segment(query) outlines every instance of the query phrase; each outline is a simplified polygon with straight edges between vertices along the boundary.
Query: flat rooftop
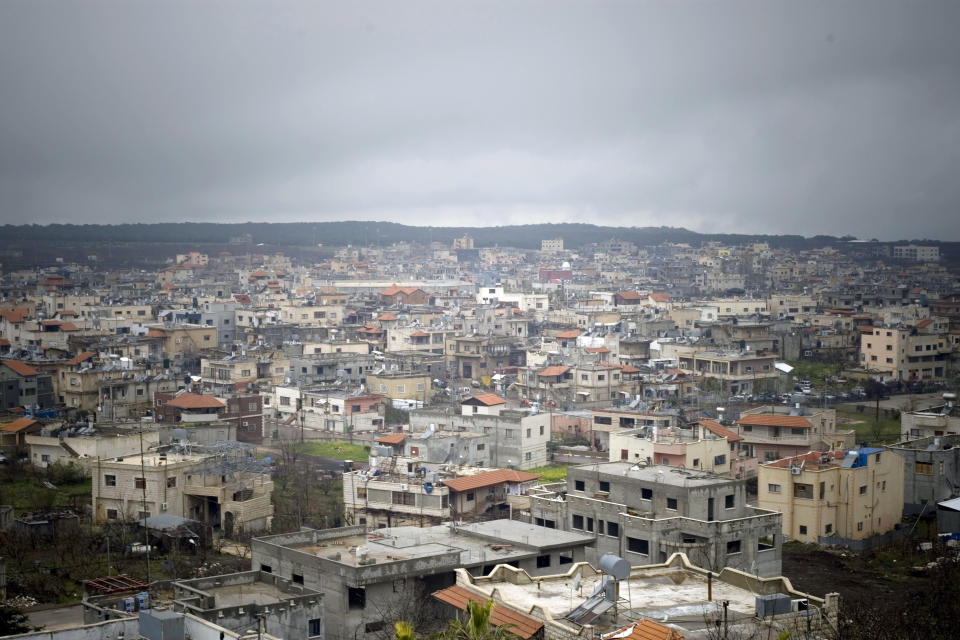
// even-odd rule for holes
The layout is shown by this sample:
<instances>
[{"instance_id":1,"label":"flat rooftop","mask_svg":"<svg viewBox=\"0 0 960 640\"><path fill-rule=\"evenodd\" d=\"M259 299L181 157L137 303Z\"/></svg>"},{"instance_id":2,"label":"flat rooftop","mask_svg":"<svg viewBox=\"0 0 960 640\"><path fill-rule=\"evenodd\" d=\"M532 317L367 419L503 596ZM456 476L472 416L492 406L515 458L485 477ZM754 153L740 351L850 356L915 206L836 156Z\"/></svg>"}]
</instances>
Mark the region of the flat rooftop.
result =
<instances>
[{"instance_id":1,"label":"flat rooftop","mask_svg":"<svg viewBox=\"0 0 960 640\"><path fill-rule=\"evenodd\" d=\"M734 482L731 478L703 471L691 470L663 465L640 466L630 462L616 462L579 465L573 469L578 470L592 471L647 482L680 487L701 487Z\"/></svg>"},{"instance_id":2,"label":"flat rooftop","mask_svg":"<svg viewBox=\"0 0 960 640\"><path fill-rule=\"evenodd\" d=\"M216 609L238 606L265 605L277 604L293 597L298 597L303 594L286 593L272 584L258 581L227 586L219 586L203 589L208 594L214 596Z\"/></svg>"},{"instance_id":3,"label":"flat rooftop","mask_svg":"<svg viewBox=\"0 0 960 640\"><path fill-rule=\"evenodd\" d=\"M461 526L453 530L448 524L422 528L413 526L386 528L372 532L319 541L315 544L291 545L298 551L330 559L335 553L341 553L338 562L351 566L363 566L358 562L357 547L367 549L367 557L379 564L423 558L454 552L459 553L462 565L492 564L505 563L527 557L546 547L556 547L586 545L593 541L593 536L562 531L504 519Z\"/></svg>"}]
</instances>

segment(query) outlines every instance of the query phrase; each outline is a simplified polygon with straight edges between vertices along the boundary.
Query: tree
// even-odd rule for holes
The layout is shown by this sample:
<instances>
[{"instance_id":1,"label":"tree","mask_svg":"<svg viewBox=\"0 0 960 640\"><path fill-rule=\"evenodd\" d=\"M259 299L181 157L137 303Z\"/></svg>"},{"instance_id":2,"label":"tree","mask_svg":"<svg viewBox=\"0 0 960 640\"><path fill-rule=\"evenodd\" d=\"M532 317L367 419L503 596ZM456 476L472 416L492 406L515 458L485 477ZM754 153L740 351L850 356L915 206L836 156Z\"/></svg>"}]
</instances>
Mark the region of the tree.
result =
<instances>
[{"instance_id":1,"label":"tree","mask_svg":"<svg viewBox=\"0 0 960 640\"><path fill-rule=\"evenodd\" d=\"M466 621L458 619L452 620L444 631L439 634L440 640L502 640L517 637L507 629L513 625L492 626L491 617L494 603L491 599L485 602L469 602L467 606L468 615Z\"/></svg>"},{"instance_id":2,"label":"tree","mask_svg":"<svg viewBox=\"0 0 960 640\"><path fill-rule=\"evenodd\" d=\"M27 617L20 609L7 605L0 605L0 636L12 635L26 633L34 629L29 626Z\"/></svg>"}]
</instances>

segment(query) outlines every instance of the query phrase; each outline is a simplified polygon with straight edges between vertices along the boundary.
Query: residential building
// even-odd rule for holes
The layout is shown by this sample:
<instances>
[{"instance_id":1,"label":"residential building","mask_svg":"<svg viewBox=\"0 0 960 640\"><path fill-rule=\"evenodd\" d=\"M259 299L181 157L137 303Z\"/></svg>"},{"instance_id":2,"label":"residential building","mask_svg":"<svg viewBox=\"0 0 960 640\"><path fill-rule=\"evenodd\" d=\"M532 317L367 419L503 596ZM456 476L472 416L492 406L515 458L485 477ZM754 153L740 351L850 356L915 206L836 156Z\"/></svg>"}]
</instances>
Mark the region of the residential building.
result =
<instances>
[{"instance_id":1,"label":"residential building","mask_svg":"<svg viewBox=\"0 0 960 640\"><path fill-rule=\"evenodd\" d=\"M912 381L943 381L947 375L952 346L944 333L926 332L929 321L922 321L913 327L873 327L863 330L860 339L860 365L868 371L877 375L881 380Z\"/></svg>"},{"instance_id":2,"label":"residential building","mask_svg":"<svg viewBox=\"0 0 960 640\"><path fill-rule=\"evenodd\" d=\"M268 529L273 515L271 500L273 483L263 462L252 455L252 448L235 443L222 443L211 447L192 446L188 454L185 449L176 447L99 461L95 470L92 486L93 519L99 523L115 520L130 521L164 513L202 522L229 537L241 532L255 532Z\"/></svg>"},{"instance_id":3,"label":"residential building","mask_svg":"<svg viewBox=\"0 0 960 640\"><path fill-rule=\"evenodd\" d=\"M732 622L729 637L791 637L798 632L826 638L834 634L839 622L839 594L833 593L821 598L795 590L788 579L781 576L759 577L748 571L726 568L721 571L694 564L680 551L662 562L641 566L627 564L618 556L608 556L605 561L567 565L548 575L533 576L521 569L501 564L485 575L474 575L468 570L456 570L456 584L433 593L434 598L449 605L447 611L465 610L469 602L495 601L490 622L524 639L561 640L620 639L629 640L671 640L722 637L721 621L726 614ZM711 614L722 601L724 613Z\"/></svg>"},{"instance_id":4,"label":"residential building","mask_svg":"<svg viewBox=\"0 0 960 640\"><path fill-rule=\"evenodd\" d=\"M564 251L564 243L563 238L555 238L553 239L545 239L541 240L541 252L549 253L560 252Z\"/></svg>"},{"instance_id":5,"label":"residential building","mask_svg":"<svg viewBox=\"0 0 960 640\"><path fill-rule=\"evenodd\" d=\"M763 576L779 575L781 565L781 516L773 511L749 506L746 502L745 481L681 468L619 461L569 467L566 482L530 490L531 514L535 522L551 521L564 530L583 532L596 536L588 557L593 562L605 553L621 554L633 566L665 562L674 552L683 551L703 565L717 571L725 567L736 568Z\"/></svg>"},{"instance_id":6,"label":"residential building","mask_svg":"<svg viewBox=\"0 0 960 640\"><path fill-rule=\"evenodd\" d=\"M708 471L720 475L730 475L737 450L737 443L743 438L714 421L702 421L683 428L654 429L643 427L610 433L609 460L672 466L695 470Z\"/></svg>"},{"instance_id":7,"label":"residential building","mask_svg":"<svg viewBox=\"0 0 960 640\"><path fill-rule=\"evenodd\" d=\"M741 412L740 417L730 428L743 438L739 446L745 456L768 462L814 450L825 451L835 449L840 450L852 447L855 442L855 430L836 430L836 411L832 409L767 405Z\"/></svg>"},{"instance_id":8,"label":"residential building","mask_svg":"<svg viewBox=\"0 0 960 640\"><path fill-rule=\"evenodd\" d=\"M395 406L400 405L421 407L429 403L432 393L431 384L432 380L428 372L393 370L379 370L374 373L367 373L366 382L368 389L393 401ZM396 401L405 401L400 403Z\"/></svg>"},{"instance_id":9,"label":"residential building","mask_svg":"<svg viewBox=\"0 0 960 640\"><path fill-rule=\"evenodd\" d=\"M908 516L931 512L936 509L937 503L960 496L960 434L929 436L900 442L886 448L904 459L903 515Z\"/></svg>"},{"instance_id":10,"label":"residential building","mask_svg":"<svg viewBox=\"0 0 960 640\"><path fill-rule=\"evenodd\" d=\"M760 392L764 381L772 381L778 379L778 373L774 366L776 359L775 355L768 355L763 352L715 352L703 351L685 355L681 354L678 358L679 368L692 371L705 378L714 380L722 393L731 395L740 394L751 394Z\"/></svg>"},{"instance_id":11,"label":"residential building","mask_svg":"<svg viewBox=\"0 0 960 640\"><path fill-rule=\"evenodd\" d=\"M894 259L919 262L938 262L940 259L940 251L938 246L930 245L919 245L909 244L907 245L895 245L892 249Z\"/></svg>"},{"instance_id":12,"label":"residential building","mask_svg":"<svg viewBox=\"0 0 960 640\"><path fill-rule=\"evenodd\" d=\"M466 415L454 413L448 409L434 409L428 408L410 411L410 431L423 433L429 431L439 434L447 432L479 435L483 439L471 444L464 439L462 450L451 440L447 451L433 450L429 438L424 442L430 461L443 462L450 454L450 448L457 450L456 457L449 462L457 462L462 455L466 464L471 460L483 461L485 466L505 468L528 469L547 464L546 445L550 438L550 417L548 413L533 413L523 410L501 409L495 414L474 414ZM480 451L475 448L484 445Z\"/></svg>"},{"instance_id":13,"label":"residential building","mask_svg":"<svg viewBox=\"0 0 960 640\"><path fill-rule=\"evenodd\" d=\"M274 574L324 593L324 630L326 638L345 639L386 629L413 607L422 607L432 591L454 585L457 568L479 575L492 571L497 564L509 564L535 576L550 574L581 561L592 536L555 530L510 520L495 520L458 526L392 527L372 531L360 525L335 529L311 530L254 538L252 545L252 569Z\"/></svg>"},{"instance_id":14,"label":"residential building","mask_svg":"<svg viewBox=\"0 0 960 640\"><path fill-rule=\"evenodd\" d=\"M955 404L955 394L945 392L943 401L934 403L926 408L901 412L901 440L908 441L937 436L960 434L960 413Z\"/></svg>"},{"instance_id":15,"label":"residential building","mask_svg":"<svg viewBox=\"0 0 960 640\"><path fill-rule=\"evenodd\" d=\"M324 637L323 620L323 591L308 588L298 582L270 573L255 570L172 582L173 598L172 611L190 614L227 629L243 629L256 628L260 634L266 634L286 640L312 640Z\"/></svg>"},{"instance_id":16,"label":"residential building","mask_svg":"<svg viewBox=\"0 0 960 640\"><path fill-rule=\"evenodd\" d=\"M53 388L51 376L38 370L34 367L19 360L0 360L0 411L20 407L33 411L35 408L42 409L47 409L53 406Z\"/></svg>"},{"instance_id":17,"label":"residential building","mask_svg":"<svg viewBox=\"0 0 960 640\"><path fill-rule=\"evenodd\" d=\"M864 540L889 532L901 520L904 502L904 457L882 448L863 448L849 451L812 452L779 460L761 465L758 472L758 505L762 508L782 513L783 534L792 540L826 544L844 544L861 548Z\"/></svg>"}]
</instances>

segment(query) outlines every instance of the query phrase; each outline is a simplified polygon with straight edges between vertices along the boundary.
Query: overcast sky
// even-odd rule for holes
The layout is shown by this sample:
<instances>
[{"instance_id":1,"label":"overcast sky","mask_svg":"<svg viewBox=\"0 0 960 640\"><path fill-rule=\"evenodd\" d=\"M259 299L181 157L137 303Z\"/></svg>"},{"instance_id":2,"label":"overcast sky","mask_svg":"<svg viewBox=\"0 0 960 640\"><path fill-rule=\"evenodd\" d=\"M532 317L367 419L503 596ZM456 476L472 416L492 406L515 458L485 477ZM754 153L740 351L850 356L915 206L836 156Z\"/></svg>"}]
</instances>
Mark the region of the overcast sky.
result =
<instances>
[{"instance_id":1,"label":"overcast sky","mask_svg":"<svg viewBox=\"0 0 960 640\"><path fill-rule=\"evenodd\" d=\"M628 226L683 226L697 231L850 234L860 237L960 239L960 1L863 1L557 2L354 1L252 2L207 0L139 2L0 1L0 223L387 219L411 224L470 225L581 221Z\"/></svg>"}]
</instances>

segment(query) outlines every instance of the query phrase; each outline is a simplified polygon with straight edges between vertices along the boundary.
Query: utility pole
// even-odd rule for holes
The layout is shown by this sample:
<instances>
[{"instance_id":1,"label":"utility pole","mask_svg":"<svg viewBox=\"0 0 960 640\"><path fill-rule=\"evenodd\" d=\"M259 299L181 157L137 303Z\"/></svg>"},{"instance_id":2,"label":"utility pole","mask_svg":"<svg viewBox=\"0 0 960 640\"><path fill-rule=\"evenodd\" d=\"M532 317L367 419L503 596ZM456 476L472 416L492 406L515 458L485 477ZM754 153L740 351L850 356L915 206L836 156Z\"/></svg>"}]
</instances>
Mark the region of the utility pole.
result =
<instances>
[{"instance_id":1,"label":"utility pole","mask_svg":"<svg viewBox=\"0 0 960 640\"><path fill-rule=\"evenodd\" d=\"M148 586L151 582L150 559L150 547L149 528L147 522L147 496L144 453L143 444L143 427L142 414L139 417L139 437L141 461L142 502L142 513L144 517L143 522L146 547L146 573Z\"/></svg>"}]
</instances>

